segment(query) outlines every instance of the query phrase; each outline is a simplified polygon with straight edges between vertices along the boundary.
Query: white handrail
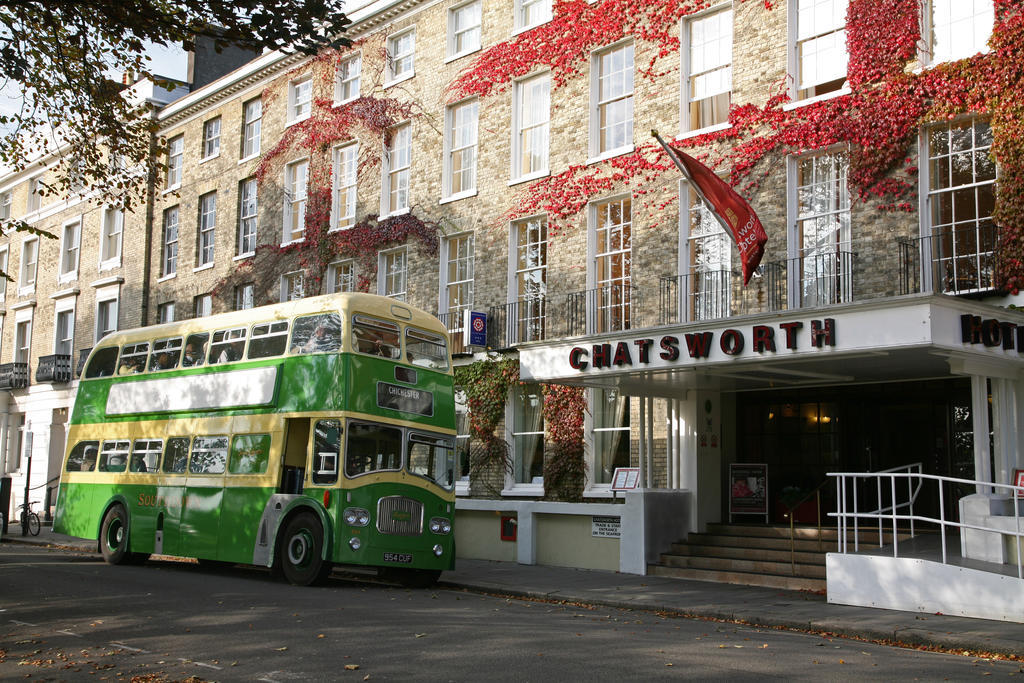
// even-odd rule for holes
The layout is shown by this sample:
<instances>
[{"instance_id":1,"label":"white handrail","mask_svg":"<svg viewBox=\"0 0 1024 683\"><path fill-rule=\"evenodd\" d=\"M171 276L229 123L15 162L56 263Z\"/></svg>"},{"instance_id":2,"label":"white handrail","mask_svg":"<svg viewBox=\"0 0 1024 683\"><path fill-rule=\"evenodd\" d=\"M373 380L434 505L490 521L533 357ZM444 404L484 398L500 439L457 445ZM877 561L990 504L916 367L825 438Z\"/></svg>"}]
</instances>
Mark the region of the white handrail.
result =
<instances>
[{"instance_id":1,"label":"white handrail","mask_svg":"<svg viewBox=\"0 0 1024 683\"><path fill-rule=\"evenodd\" d=\"M947 528L988 532L1015 537L1018 578L1024 578L1024 561L1022 547L1021 503L1024 498L1024 488L1011 485L935 475L923 473L920 462L879 472L832 472L827 475L837 478L837 511L827 514L836 519L840 527L838 537L839 552L848 553L847 527L852 521L854 537L854 553L859 550L859 520L874 520L879 530L879 547L883 546L883 526L891 524L893 543L893 556L898 558L898 523L909 522L911 538L915 535L915 522L925 522L939 525L941 530L942 562L947 565L948 558L945 535ZM1012 497L1015 531L986 525L947 520L945 516L945 486L954 484L966 485L977 491L980 485L1008 493ZM914 513L914 504L926 482L934 482L938 489L939 518ZM875 478L876 509L865 512L858 512L857 484L859 480L869 481ZM907 501L897 502L897 479L907 480ZM890 498L889 504L884 505L882 500L883 480L888 480L886 488ZM901 512L906 507L907 513Z\"/></svg>"}]
</instances>

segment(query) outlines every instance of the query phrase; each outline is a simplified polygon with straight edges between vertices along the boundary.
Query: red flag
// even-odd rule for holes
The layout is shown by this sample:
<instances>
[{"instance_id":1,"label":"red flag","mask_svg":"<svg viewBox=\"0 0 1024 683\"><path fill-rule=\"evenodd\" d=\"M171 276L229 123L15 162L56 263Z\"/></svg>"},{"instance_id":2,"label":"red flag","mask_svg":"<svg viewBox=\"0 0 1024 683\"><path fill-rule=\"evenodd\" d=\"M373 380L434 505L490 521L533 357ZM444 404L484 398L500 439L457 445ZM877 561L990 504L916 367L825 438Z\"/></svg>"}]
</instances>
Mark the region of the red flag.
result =
<instances>
[{"instance_id":1,"label":"red flag","mask_svg":"<svg viewBox=\"0 0 1024 683\"><path fill-rule=\"evenodd\" d=\"M767 239L766 233L758 217L752 208L733 188L710 169L685 153L670 147L655 130L651 132L703 200L706 205L737 245L741 260L745 286L761 261Z\"/></svg>"}]
</instances>

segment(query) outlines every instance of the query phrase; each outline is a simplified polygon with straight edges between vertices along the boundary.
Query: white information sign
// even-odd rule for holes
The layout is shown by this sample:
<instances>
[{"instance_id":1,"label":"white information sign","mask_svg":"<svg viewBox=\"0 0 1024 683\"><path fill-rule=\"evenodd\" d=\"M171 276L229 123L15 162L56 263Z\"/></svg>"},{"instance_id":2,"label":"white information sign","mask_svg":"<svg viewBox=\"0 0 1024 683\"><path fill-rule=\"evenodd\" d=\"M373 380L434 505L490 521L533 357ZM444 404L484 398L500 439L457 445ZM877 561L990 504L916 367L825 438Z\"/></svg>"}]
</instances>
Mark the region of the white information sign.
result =
<instances>
[{"instance_id":1,"label":"white information sign","mask_svg":"<svg viewBox=\"0 0 1024 683\"><path fill-rule=\"evenodd\" d=\"M640 472L639 468L629 467L624 468L620 467L614 469L612 484L610 488L614 491L623 490L632 490L638 487L640 476Z\"/></svg>"},{"instance_id":2,"label":"white information sign","mask_svg":"<svg viewBox=\"0 0 1024 683\"><path fill-rule=\"evenodd\" d=\"M619 517L605 516L594 516L592 519L592 537L620 538L620 534L621 522Z\"/></svg>"}]
</instances>

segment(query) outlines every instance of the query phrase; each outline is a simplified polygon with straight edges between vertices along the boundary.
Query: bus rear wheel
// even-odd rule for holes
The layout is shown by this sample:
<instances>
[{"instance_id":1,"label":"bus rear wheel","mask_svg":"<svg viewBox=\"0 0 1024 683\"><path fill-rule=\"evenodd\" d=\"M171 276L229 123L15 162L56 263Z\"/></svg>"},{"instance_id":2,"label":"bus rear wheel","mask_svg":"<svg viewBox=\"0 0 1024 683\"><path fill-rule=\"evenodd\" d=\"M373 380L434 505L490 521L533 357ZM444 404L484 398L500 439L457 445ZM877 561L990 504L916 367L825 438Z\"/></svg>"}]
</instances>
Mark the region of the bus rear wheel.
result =
<instances>
[{"instance_id":1,"label":"bus rear wheel","mask_svg":"<svg viewBox=\"0 0 1024 683\"><path fill-rule=\"evenodd\" d=\"M324 581L331 572L331 564L323 559L323 530L319 520L313 513L301 512L287 521L281 540L278 559L281 570L286 580L293 584L302 586L318 584Z\"/></svg>"},{"instance_id":2,"label":"bus rear wheel","mask_svg":"<svg viewBox=\"0 0 1024 683\"><path fill-rule=\"evenodd\" d=\"M102 523L100 541L100 548L103 558L107 563L115 565L132 563L134 556L129 550L128 527L128 517L124 508L120 505L115 505L108 510Z\"/></svg>"}]
</instances>

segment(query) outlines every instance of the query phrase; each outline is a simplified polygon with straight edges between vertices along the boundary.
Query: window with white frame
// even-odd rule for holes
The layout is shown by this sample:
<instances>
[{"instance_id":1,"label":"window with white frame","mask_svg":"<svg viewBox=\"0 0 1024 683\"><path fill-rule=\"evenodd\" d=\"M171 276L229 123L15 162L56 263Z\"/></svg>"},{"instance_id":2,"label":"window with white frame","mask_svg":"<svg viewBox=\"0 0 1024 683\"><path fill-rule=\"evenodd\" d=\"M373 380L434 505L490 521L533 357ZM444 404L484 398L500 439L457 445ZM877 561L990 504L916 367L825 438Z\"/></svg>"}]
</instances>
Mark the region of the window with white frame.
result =
<instances>
[{"instance_id":1,"label":"window with white frame","mask_svg":"<svg viewBox=\"0 0 1024 683\"><path fill-rule=\"evenodd\" d=\"M235 287L234 294L234 310L246 310L254 308L254 283L245 283Z\"/></svg>"},{"instance_id":2,"label":"window with white frame","mask_svg":"<svg viewBox=\"0 0 1024 683\"><path fill-rule=\"evenodd\" d=\"M734 14L730 8L687 20L684 25L684 63L685 85L683 119L684 130L690 131L727 123L731 96L732 23Z\"/></svg>"},{"instance_id":3,"label":"window with white frame","mask_svg":"<svg viewBox=\"0 0 1024 683\"><path fill-rule=\"evenodd\" d=\"M212 294L201 294L193 298L193 318L199 318L206 317L212 314Z\"/></svg>"},{"instance_id":4,"label":"window with white frame","mask_svg":"<svg viewBox=\"0 0 1024 683\"><path fill-rule=\"evenodd\" d=\"M40 210L42 199L42 181L38 178L31 178L28 182L28 192L26 208L28 213Z\"/></svg>"},{"instance_id":5,"label":"window with white frame","mask_svg":"<svg viewBox=\"0 0 1024 683\"><path fill-rule=\"evenodd\" d=\"M411 157L411 124L407 123L390 130L387 134L382 164L383 168L383 200L382 215L387 216L409 209L409 196Z\"/></svg>"},{"instance_id":6,"label":"window with white frame","mask_svg":"<svg viewBox=\"0 0 1024 683\"><path fill-rule=\"evenodd\" d=\"M107 335L118 329L118 299L115 293L114 297L99 298L97 302L96 325L96 334L95 341L98 342Z\"/></svg>"},{"instance_id":7,"label":"window with white frame","mask_svg":"<svg viewBox=\"0 0 1024 683\"><path fill-rule=\"evenodd\" d=\"M158 305L157 310L157 322L162 324L173 322L175 319L175 302L166 302Z\"/></svg>"},{"instance_id":8,"label":"window with white frame","mask_svg":"<svg viewBox=\"0 0 1024 683\"><path fill-rule=\"evenodd\" d=\"M304 297L304 274L301 270L283 274L281 280L281 302L300 299Z\"/></svg>"},{"instance_id":9,"label":"window with white frame","mask_svg":"<svg viewBox=\"0 0 1024 683\"><path fill-rule=\"evenodd\" d=\"M455 445L456 455L457 486L461 495L469 495L470 467L470 429L468 399L466 392L460 387L456 387L454 397L455 401L456 433Z\"/></svg>"},{"instance_id":10,"label":"window with white frame","mask_svg":"<svg viewBox=\"0 0 1024 683\"><path fill-rule=\"evenodd\" d=\"M408 273L406 248L401 248L381 253L380 257L381 261L379 269L379 294L402 301L406 301L407 291L407 279Z\"/></svg>"},{"instance_id":11,"label":"window with white frame","mask_svg":"<svg viewBox=\"0 0 1024 683\"><path fill-rule=\"evenodd\" d=\"M387 42L387 81L394 82L414 76L414 61L415 33L414 29L410 29L388 37Z\"/></svg>"},{"instance_id":12,"label":"window with white frame","mask_svg":"<svg viewBox=\"0 0 1024 683\"><path fill-rule=\"evenodd\" d=\"M513 484L543 485L544 436L543 395L540 385L523 383L515 386L512 390L512 421L511 438L513 449Z\"/></svg>"},{"instance_id":13,"label":"window with white frame","mask_svg":"<svg viewBox=\"0 0 1024 683\"><path fill-rule=\"evenodd\" d=\"M846 19L848 0L790 0L790 16L796 18L789 23L792 37L791 72L795 82L794 100L802 100L840 90L845 83L847 74Z\"/></svg>"},{"instance_id":14,"label":"window with white frame","mask_svg":"<svg viewBox=\"0 0 1024 683\"><path fill-rule=\"evenodd\" d=\"M304 235L308 179L308 160L300 160L287 165L285 169L285 197L284 216L285 220L283 238L283 243L289 243L302 239Z\"/></svg>"},{"instance_id":15,"label":"window with white frame","mask_svg":"<svg viewBox=\"0 0 1024 683\"><path fill-rule=\"evenodd\" d=\"M71 356L73 352L75 317L74 303L72 299L70 303L64 304L59 308L55 308L54 343L54 354L59 355Z\"/></svg>"},{"instance_id":16,"label":"window with white frame","mask_svg":"<svg viewBox=\"0 0 1024 683\"><path fill-rule=\"evenodd\" d=\"M456 197L473 193L476 189L476 170L478 127L478 101L474 99L453 105L446 109L445 153L444 160L445 181L443 190L446 197Z\"/></svg>"},{"instance_id":17,"label":"window with white frame","mask_svg":"<svg viewBox=\"0 0 1024 683\"><path fill-rule=\"evenodd\" d=\"M38 259L38 238L31 238L23 241L21 252L21 260L19 273L19 294L27 294L33 292L35 288Z\"/></svg>"},{"instance_id":18,"label":"window with white frame","mask_svg":"<svg viewBox=\"0 0 1024 683\"><path fill-rule=\"evenodd\" d=\"M166 185L166 189L173 189L181 186L184 142L183 135L179 135L172 138L168 141L168 147Z\"/></svg>"},{"instance_id":19,"label":"window with white frame","mask_svg":"<svg viewBox=\"0 0 1024 683\"><path fill-rule=\"evenodd\" d=\"M516 82L514 93L512 160L512 179L518 179L534 177L548 172L550 115L550 75L546 73Z\"/></svg>"},{"instance_id":20,"label":"window with white frame","mask_svg":"<svg viewBox=\"0 0 1024 683\"><path fill-rule=\"evenodd\" d=\"M680 289L687 294L685 315L681 310L681 320L707 320L727 317L730 311L732 272L732 241L721 224L714 216L692 186L686 184L681 195L687 202L684 215L688 217L686 228L688 259L687 282Z\"/></svg>"},{"instance_id":21,"label":"window with white frame","mask_svg":"<svg viewBox=\"0 0 1024 683\"><path fill-rule=\"evenodd\" d=\"M0 220L9 220L11 216L12 192L9 191L0 193Z\"/></svg>"},{"instance_id":22,"label":"window with white frame","mask_svg":"<svg viewBox=\"0 0 1024 683\"><path fill-rule=\"evenodd\" d=\"M481 45L481 4L480 0L473 1L458 5L450 9L448 15L448 46L447 53L450 59L465 55L480 49Z\"/></svg>"},{"instance_id":23,"label":"window with white frame","mask_svg":"<svg viewBox=\"0 0 1024 683\"><path fill-rule=\"evenodd\" d=\"M246 159L258 155L261 149L262 105L262 99L258 97L243 103L243 123L241 153L241 158Z\"/></svg>"},{"instance_id":24,"label":"window with white frame","mask_svg":"<svg viewBox=\"0 0 1024 683\"><path fill-rule=\"evenodd\" d=\"M514 246L513 264L515 316L516 324L515 330L517 337L514 341L525 342L543 339L546 325L546 282L547 260L547 225L545 217L535 217L512 223Z\"/></svg>"},{"instance_id":25,"label":"window with white frame","mask_svg":"<svg viewBox=\"0 0 1024 683\"><path fill-rule=\"evenodd\" d=\"M103 216L102 231L100 249L100 269L119 266L121 261L124 220L124 210L108 206L104 211Z\"/></svg>"},{"instance_id":26,"label":"window with white frame","mask_svg":"<svg viewBox=\"0 0 1024 683\"><path fill-rule=\"evenodd\" d=\"M200 196L199 201L199 212L196 265L200 267L213 264L214 258L216 215L216 191Z\"/></svg>"},{"instance_id":27,"label":"window with white frame","mask_svg":"<svg viewBox=\"0 0 1024 683\"><path fill-rule=\"evenodd\" d=\"M352 227L355 222L357 192L357 174L359 145L354 143L339 147L334 149L332 181L333 185L332 228L337 229Z\"/></svg>"},{"instance_id":28,"label":"window with white frame","mask_svg":"<svg viewBox=\"0 0 1024 683\"><path fill-rule=\"evenodd\" d=\"M313 82L311 74L305 76L289 83L288 119L288 123L294 123L306 119L311 115L312 99L312 88Z\"/></svg>"},{"instance_id":29,"label":"window with white frame","mask_svg":"<svg viewBox=\"0 0 1024 683\"><path fill-rule=\"evenodd\" d=\"M597 316L593 323L595 332L605 332L629 329L631 317L631 198L625 197L598 203L593 206L594 232L594 281L596 286L594 308Z\"/></svg>"},{"instance_id":30,"label":"window with white frame","mask_svg":"<svg viewBox=\"0 0 1024 683\"><path fill-rule=\"evenodd\" d=\"M538 25L551 19L551 0L515 0L514 5L515 18L514 25L516 31L524 30Z\"/></svg>"},{"instance_id":31,"label":"window with white frame","mask_svg":"<svg viewBox=\"0 0 1024 683\"><path fill-rule=\"evenodd\" d=\"M350 292L355 291L355 265L352 259L330 263L327 268L326 284L327 286L327 293Z\"/></svg>"},{"instance_id":32,"label":"window with white frame","mask_svg":"<svg viewBox=\"0 0 1024 683\"><path fill-rule=\"evenodd\" d=\"M174 275L176 271L178 252L179 228L179 206L174 206L164 210L163 217L161 248L161 277Z\"/></svg>"},{"instance_id":33,"label":"window with white frame","mask_svg":"<svg viewBox=\"0 0 1024 683\"><path fill-rule=\"evenodd\" d=\"M926 130L925 141L928 164L923 174L927 176L927 197L928 209L924 217L928 221L935 287L938 291L953 293L990 290L995 287L995 252L999 234L992 220L996 191L997 167L991 156L993 136L989 122L981 120L967 120L932 127Z\"/></svg>"},{"instance_id":34,"label":"window with white frame","mask_svg":"<svg viewBox=\"0 0 1024 683\"><path fill-rule=\"evenodd\" d=\"M924 23L926 30L922 33L928 37L926 61L933 64L965 58L987 51L987 46L994 24L994 0L924 0Z\"/></svg>"},{"instance_id":35,"label":"window with white frame","mask_svg":"<svg viewBox=\"0 0 1024 683\"><path fill-rule=\"evenodd\" d=\"M246 255L254 253L256 248L258 210L257 189L257 182L255 178L249 178L240 182L239 189L239 218L237 244L237 256Z\"/></svg>"},{"instance_id":36,"label":"window with white frame","mask_svg":"<svg viewBox=\"0 0 1024 683\"><path fill-rule=\"evenodd\" d=\"M594 464L592 483L600 485L611 484L615 468L630 466L630 398L621 394L618 389L594 389L590 391Z\"/></svg>"},{"instance_id":37,"label":"window with white frame","mask_svg":"<svg viewBox=\"0 0 1024 683\"><path fill-rule=\"evenodd\" d=\"M335 99L338 104L354 100L360 96L361 62L361 54L357 53L351 56L344 58L339 62L337 69L337 78Z\"/></svg>"},{"instance_id":38,"label":"window with white frame","mask_svg":"<svg viewBox=\"0 0 1024 683\"><path fill-rule=\"evenodd\" d=\"M205 122L203 128L203 135L202 158L204 160L219 156L220 150L221 117L216 117Z\"/></svg>"},{"instance_id":39,"label":"window with white frame","mask_svg":"<svg viewBox=\"0 0 1024 683\"><path fill-rule=\"evenodd\" d=\"M633 144L634 47L632 43L626 43L594 54L592 60L592 72L591 153L596 156L629 150Z\"/></svg>"},{"instance_id":40,"label":"window with white frame","mask_svg":"<svg viewBox=\"0 0 1024 683\"><path fill-rule=\"evenodd\" d=\"M444 299L442 310L448 313L455 313L472 308L474 298L474 233L464 233L447 238L444 243L444 270L442 274Z\"/></svg>"},{"instance_id":41,"label":"window with white frame","mask_svg":"<svg viewBox=\"0 0 1024 683\"><path fill-rule=\"evenodd\" d=\"M31 355L32 320L29 316L27 319L17 321L15 333L15 355L14 362L19 363L29 363Z\"/></svg>"},{"instance_id":42,"label":"window with white frame","mask_svg":"<svg viewBox=\"0 0 1024 683\"><path fill-rule=\"evenodd\" d=\"M849 157L845 151L836 151L802 157L796 160L796 231L794 242L798 250L801 301L797 305L814 306L849 302L853 286L850 277L852 266L850 198L848 186Z\"/></svg>"},{"instance_id":43,"label":"window with white frame","mask_svg":"<svg viewBox=\"0 0 1024 683\"><path fill-rule=\"evenodd\" d=\"M81 243L81 220L77 219L67 223L63 227L61 243L61 255L59 269L59 281L64 282L77 278Z\"/></svg>"}]
</instances>

